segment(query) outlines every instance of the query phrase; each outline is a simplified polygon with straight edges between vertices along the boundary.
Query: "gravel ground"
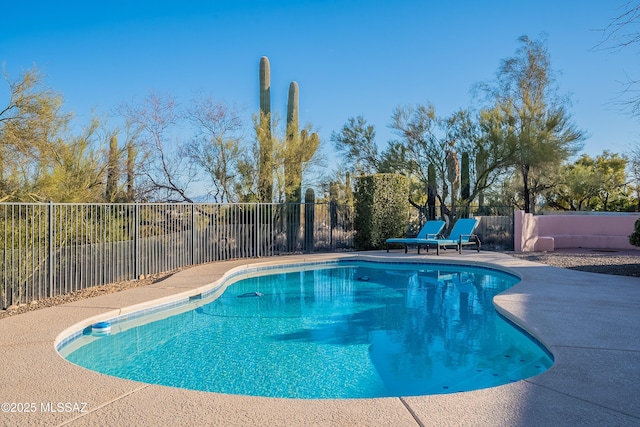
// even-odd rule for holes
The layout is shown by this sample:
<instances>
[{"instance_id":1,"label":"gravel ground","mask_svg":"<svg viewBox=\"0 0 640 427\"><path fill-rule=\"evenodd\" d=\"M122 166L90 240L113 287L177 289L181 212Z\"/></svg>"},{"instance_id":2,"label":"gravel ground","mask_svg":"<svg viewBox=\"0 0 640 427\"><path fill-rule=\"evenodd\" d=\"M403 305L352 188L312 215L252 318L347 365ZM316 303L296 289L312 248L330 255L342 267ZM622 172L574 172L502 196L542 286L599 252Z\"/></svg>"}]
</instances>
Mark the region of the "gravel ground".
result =
<instances>
[{"instance_id":1,"label":"gravel ground","mask_svg":"<svg viewBox=\"0 0 640 427\"><path fill-rule=\"evenodd\" d=\"M597 273L627 276L640 277L640 251L593 250L585 249L577 249L575 250L563 250L552 252L540 252L513 254L515 257L558 267ZM176 270L168 273L152 275L140 280L125 281L87 289L55 297L49 298L18 306L12 306L5 310L0 310L0 318L11 316L38 309L62 304L137 287L144 286L161 281L180 270Z\"/></svg>"},{"instance_id":2,"label":"gravel ground","mask_svg":"<svg viewBox=\"0 0 640 427\"><path fill-rule=\"evenodd\" d=\"M558 267L589 272L636 277L640 277L640 250L636 251L612 250L568 249L551 252L539 252L514 254L514 256L531 261L542 263Z\"/></svg>"},{"instance_id":3,"label":"gravel ground","mask_svg":"<svg viewBox=\"0 0 640 427\"><path fill-rule=\"evenodd\" d=\"M143 279L119 282L85 289L58 296L35 301L29 304L22 304L18 306L11 306L4 310L0 310L0 319L6 317L44 308L107 294L118 292L129 289L156 283L180 271L180 269L165 273L153 275L149 275Z\"/></svg>"}]
</instances>

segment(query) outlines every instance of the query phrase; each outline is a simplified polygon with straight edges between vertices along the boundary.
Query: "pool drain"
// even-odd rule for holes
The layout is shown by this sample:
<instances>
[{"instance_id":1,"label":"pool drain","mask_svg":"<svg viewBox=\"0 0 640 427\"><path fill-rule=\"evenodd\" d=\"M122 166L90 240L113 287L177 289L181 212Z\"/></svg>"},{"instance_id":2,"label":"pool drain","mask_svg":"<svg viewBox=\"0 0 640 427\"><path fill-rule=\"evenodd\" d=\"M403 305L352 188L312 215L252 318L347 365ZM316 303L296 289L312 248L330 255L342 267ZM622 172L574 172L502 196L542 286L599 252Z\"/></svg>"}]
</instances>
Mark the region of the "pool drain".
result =
<instances>
[{"instance_id":1,"label":"pool drain","mask_svg":"<svg viewBox=\"0 0 640 427\"><path fill-rule=\"evenodd\" d=\"M237 296L239 297L237 298L259 297L263 296L263 294L259 292L249 292Z\"/></svg>"}]
</instances>

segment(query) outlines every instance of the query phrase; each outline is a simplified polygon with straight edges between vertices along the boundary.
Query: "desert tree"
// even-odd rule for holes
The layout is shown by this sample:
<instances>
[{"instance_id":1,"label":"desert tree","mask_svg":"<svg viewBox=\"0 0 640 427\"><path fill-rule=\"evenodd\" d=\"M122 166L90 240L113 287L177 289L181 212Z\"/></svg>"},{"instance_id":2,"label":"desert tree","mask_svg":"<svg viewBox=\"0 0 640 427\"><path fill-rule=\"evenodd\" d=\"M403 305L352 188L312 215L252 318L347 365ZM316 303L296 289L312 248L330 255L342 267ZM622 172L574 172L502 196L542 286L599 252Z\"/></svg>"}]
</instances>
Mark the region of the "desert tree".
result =
<instances>
[{"instance_id":1,"label":"desert tree","mask_svg":"<svg viewBox=\"0 0 640 427\"><path fill-rule=\"evenodd\" d=\"M120 155L118 145L118 138L116 134L112 134L109 139L109 142L107 162L107 170L105 196L106 200L110 202L115 202L117 197L118 185L120 178Z\"/></svg>"},{"instance_id":2,"label":"desert tree","mask_svg":"<svg viewBox=\"0 0 640 427\"><path fill-rule=\"evenodd\" d=\"M501 143L491 136L498 126L490 111L483 111L479 113L461 109L446 117L438 117L432 104L397 108L393 113L391 127L400 138L390 142L379 163L379 171L386 172L403 173L411 178L412 188L410 203L428 212L427 217L434 217L436 201L440 206L442 216L456 216L458 207L467 208L473 201L481 201L484 191L495 183L498 178L512 162L513 154L512 148Z\"/></svg>"},{"instance_id":3,"label":"desert tree","mask_svg":"<svg viewBox=\"0 0 640 427\"><path fill-rule=\"evenodd\" d=\"M332 132L330 137L337 154L339 154L345 163L345 167L357 174L369 174L376 173L379 169L381 157L375 139L376 134L374 126L368 123L365 118L361 116L350 117L339 132Z\"/></svg>"},{"instance_id":4,"label":"desert tree","mask_svg":"<svg viewBox=\"0 0 640 427\"><path fill-rule=\"evenodd\" d=\"M594 158L584 153L574 162L563 165L561 172L556 179L559 184L545 196L549 206L556 209L577 211L584 210L591 210L608 211L630 205L629 190L626 171L628 160L626 156L606 151Z\"/></svg>"},{"instance_id":5,"label":"desert tree","mask_svg":"<svg viewBox=\"0 0 640 427\"><path fill-rule=\"evenodd\" d=\"M120 113L126 119L127 125L132 131L134 138L132 142L135 154L136 184L136 197L139 201L194 202L188 195L189 188L197 180L197 171L185 153L185 142L177 137L177 132L183 124L183 116L174 97L152 92L141 101L124 104L120 107Z\"/></svg>"},{"instance_id":6,"label":"desert tree","mask_svg":"<svg viewBox=\"0 0 640 427\"><path fill-rule=\"evenodd\" d=\"M580 149L584 133L575 127L568 112L568 100L558 95L548 53L544 41L534 41L523 35L519 40L521 45L517 50L515 56L503 60L496 75L496 81L481 86L493 104L492 110L494 117L493 122L501 127L494 130L492 136L496 144L507 146L515 154L513 166L521 181L521 192L522 208L527 212L534 212L537 198L552 186L553 182L545 180L551 170L556 169Z\"/></svg>"},{"instance_id":7,"label":"desert tree","mask_svg":"<svg viewBox=\"0 0 640 427\"><path fill-rule=\"evenodd\" d=\"M436 116L435 109L431 103L426 105L404 106L396 108L393 112L390 126L399 139L390 142L388 148L383 155L382 164L387 168L393 168L397 172L402 171L413 182L410 201L415 207L420 205L430 183L428 170L430 166L435 169L440 189L438 193L442 207L449 194L446 160L450 145L446 135L443 131L443 121Z\"/></svg>"},{"instance_id":8,"label":"desert tree","mask_svg":"<svg viewBox=\"0 0 640 427\"><path fill-rule=\"evenodd\" d=\"M606 49L616 52L630 47L640 42L640 30L638 30L640 23L640 2L636 0L628 0L621 4L618 8L617 14L602 31L602 38L596 46L597 49ZM633 116L640 117L640 91L637 86L640 82L637 77L631 76L627 76L623 84L623 88L618 100L619 104L625 109L629 111Z\"/></svg>"},{"instance_id":9,"label":"desert tree","mask_svg":"<svg viewBox=\"0 0 640 427\"><path fill-rule=\"evenodd\" d=\"M187 111L187 115L195 132L193 139L187 144L186 153L193 164L197 165L207 178L207 184L211 186L209 192L215 202L223 202L238 201L242 195L237 193L243 186L241 180L249 171L245 170L251 162L247 160L248 149L243 142L241 112L236 108L214 99L209 96L194 99Z\"/></svg>"},{"instance_id":10,"label":"desert tree","mask_svg":"<svg viewBox=\"0 0 640 427\"><path fill-rule=\"evenodd\" d=\"M631 182L635 192L636 196L636 205L635 210L636 212L640 211L640 147L636 146L631 152L629 157L630 165L629 164Z\"/></svg>"},{"instance_id":11,"label":"desert tree","mask_svg":"<svg viewBox=\"0 0 640 427\"><path fill-rule=\"evenodd\" d=\"M0 107L0 201L71 201L86 202L103 201L105 165L100 156L100 121L94 117L76 137L69 131L73 115L64 111L62 95L46 87L43 74L36 67L26 71L14 81L5 73L5 79L9 88L9 98L6 104Z\"/></svg>"},{"instance_id":12,"label":"desert tree","mask_svg":"<svg viewBox=\"0 0 640 427\"><path fill-rule=\"evenodd\" d=\"M44 87L42 74L38 69L34 68L23 73L18 79L14 80L5 72L4 76L9 88L9 100L0 110L0 188L2 201L31 201L41 199L35 184L48 166L49 160L54 157L55 147L61 140L61 135L71 119L70 115L62 113L63 100L61 95Z\"/></svg>"},{"instance_id":13,"label":"desert tree","mask_svg":"<svg viewBox=\"0 0 640 427\"><path fill-rule=\"evenodd\" d=\"M101 202L105 201L104 196L107 165L102 158L100 141L104 138L100 133L100 121L95 119L77 136L70 136L59 142L55 148L55 154L49 161L47 167L43 168L42 172L38 177L36 184L38 199L42 201L46 200L69 203L82 203Z\"/></svg>"}]
</instances>

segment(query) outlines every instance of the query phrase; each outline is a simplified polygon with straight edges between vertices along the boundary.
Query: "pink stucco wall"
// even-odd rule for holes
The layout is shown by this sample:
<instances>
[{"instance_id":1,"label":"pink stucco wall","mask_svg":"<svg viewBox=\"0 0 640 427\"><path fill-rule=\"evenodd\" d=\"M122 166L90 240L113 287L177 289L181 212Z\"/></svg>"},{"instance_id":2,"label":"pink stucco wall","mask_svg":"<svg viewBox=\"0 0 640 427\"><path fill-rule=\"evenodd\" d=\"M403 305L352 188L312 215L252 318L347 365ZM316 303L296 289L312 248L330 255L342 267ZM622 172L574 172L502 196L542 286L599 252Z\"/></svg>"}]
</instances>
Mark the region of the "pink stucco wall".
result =
<instances>
[{"instance_id":1,"label":"pink stucco wall","mask_svg":"<svg viewBox=\"0 0 640 427\"><path fill-rule=\"evenodd\" d=\"M516 252L543 251L551 251L562 248L618 249L640 250L640 248L633 246L629 243L628 238L634 228L635 221L640 218L640 214L633 213L627 214L614 213L610 214L584 215L575 214L567 215L538 215L526 214L522 211L517 211L515 215L514 242Z\"/></svg>"}]
</instances>

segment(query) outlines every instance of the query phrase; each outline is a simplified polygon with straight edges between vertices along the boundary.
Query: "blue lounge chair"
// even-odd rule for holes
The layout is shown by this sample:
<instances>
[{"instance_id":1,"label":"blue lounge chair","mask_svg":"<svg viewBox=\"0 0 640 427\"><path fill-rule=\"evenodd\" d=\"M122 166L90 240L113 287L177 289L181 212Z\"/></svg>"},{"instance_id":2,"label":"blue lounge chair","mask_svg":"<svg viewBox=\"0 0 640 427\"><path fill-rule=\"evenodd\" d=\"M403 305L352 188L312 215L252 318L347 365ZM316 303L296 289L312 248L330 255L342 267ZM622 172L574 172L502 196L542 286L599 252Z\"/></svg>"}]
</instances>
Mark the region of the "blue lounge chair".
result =
<instances>
[{"instance_id":1,"label":"blue lounge chair","mask_svg":"<svg viewBox=\"0 0 640 427\"><path fill-rule=\"evenodd\" d=\"M437 255L439 255L440 248L445 248L453 246L462 254L462 246L475 244L478 252L480 251L481 242L477 235L473 234L479 223L480 218L458 219L455 223L448 238L435 238L419 239L414 243L427 247L427 253L430 246L435 246Z\"/></svg>"},{"instance_id":2,"label":"blue lounge chair","mask_svg":"<svg viewBox=\"0 0 640 427\"><path fill-rule=\"evenodd\" d=\"M426 221L416 238L390 238L386 240L386 244L387 252L389 252L389 244L397 244L404 245L405 253L407 253L409 244L417 244L418 254L420 254L420 242L427 239L432 239L438 237L445 225L445 221L438 220Z\"/></svg>"}]
</instances>

